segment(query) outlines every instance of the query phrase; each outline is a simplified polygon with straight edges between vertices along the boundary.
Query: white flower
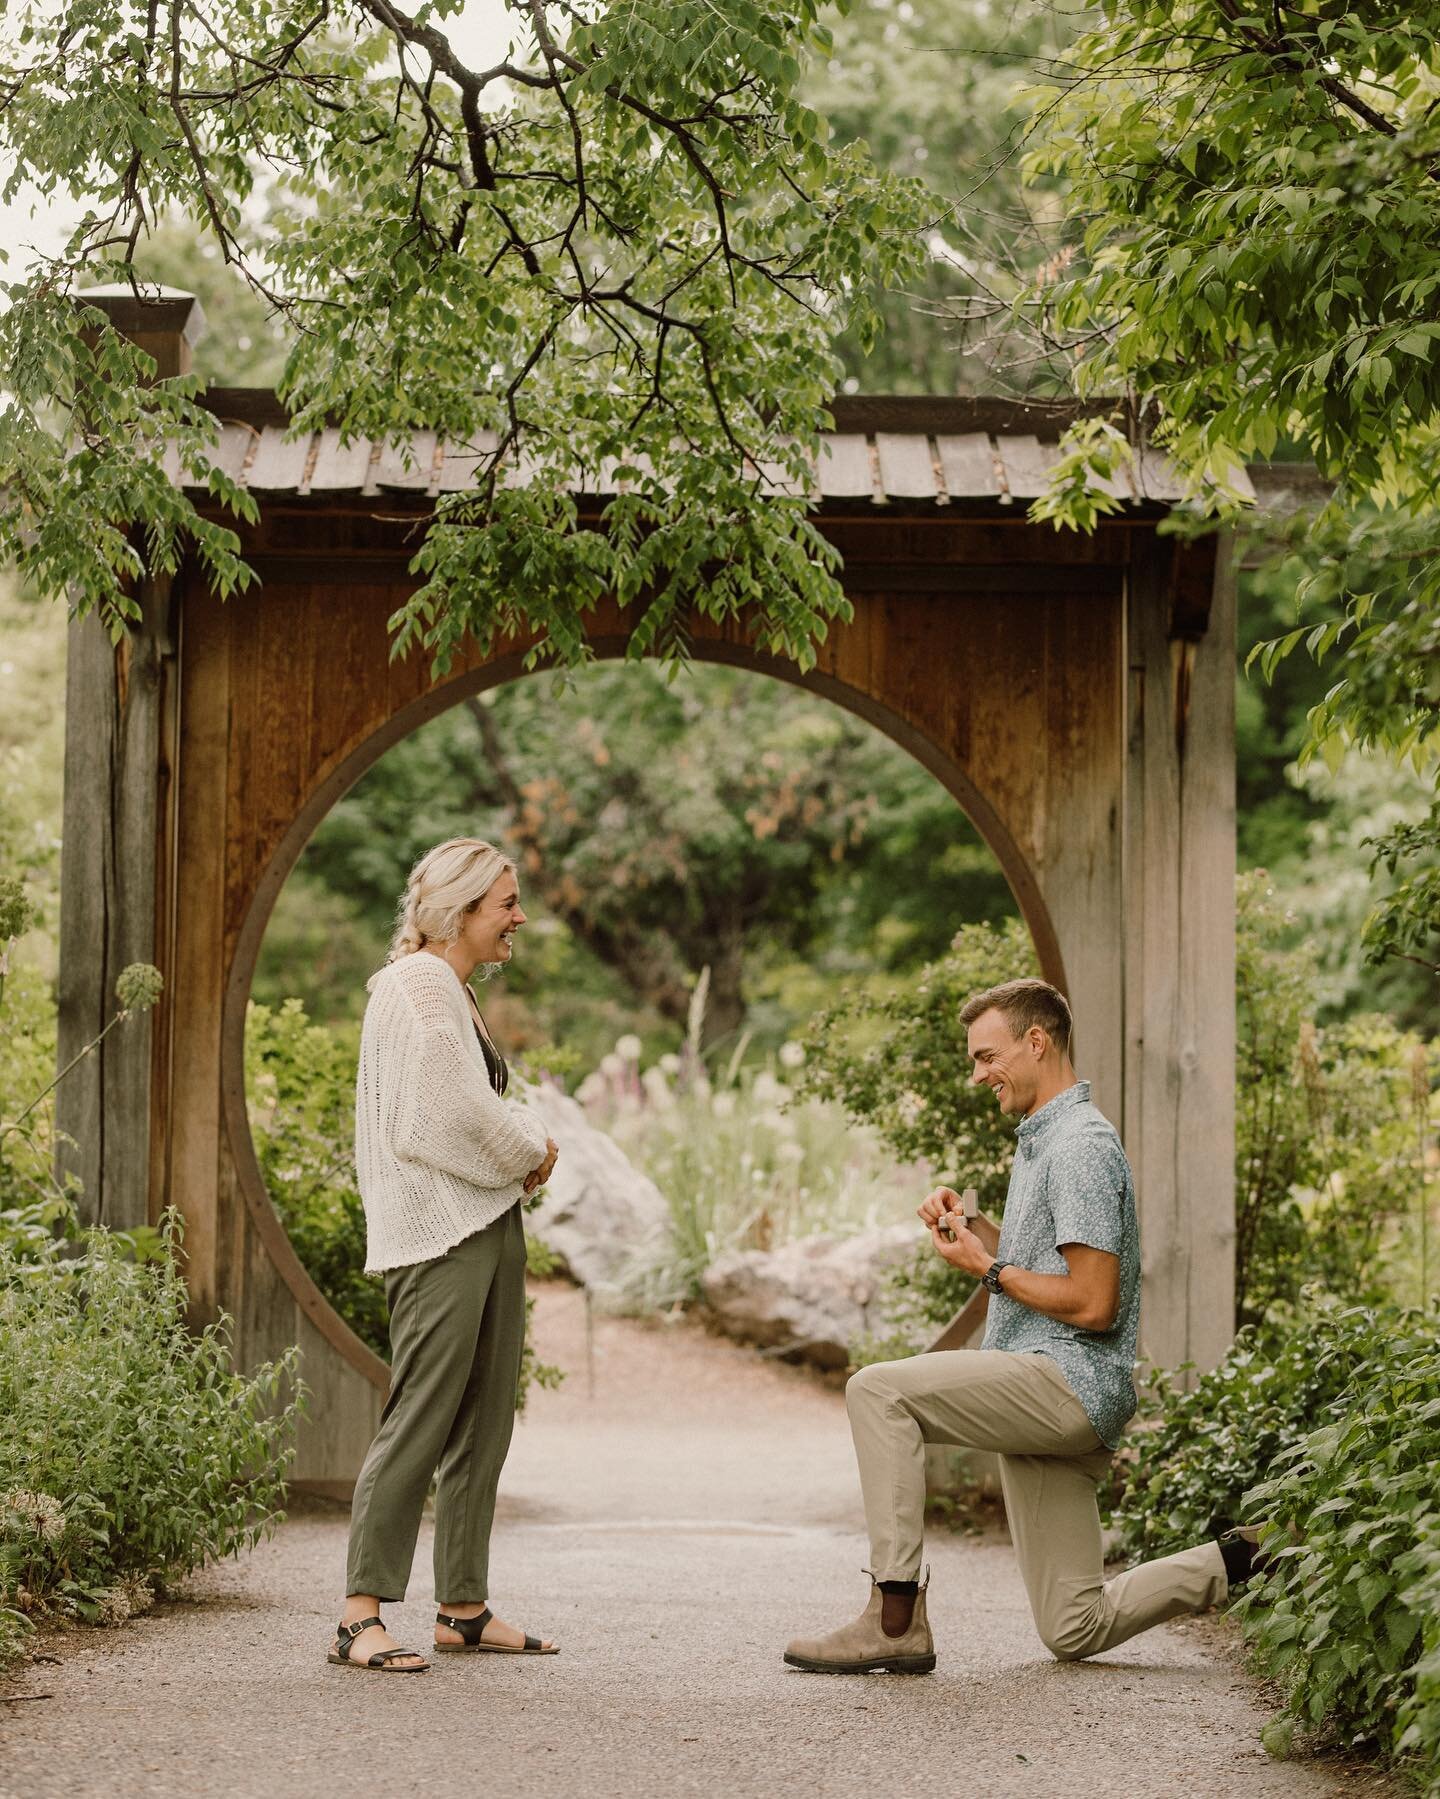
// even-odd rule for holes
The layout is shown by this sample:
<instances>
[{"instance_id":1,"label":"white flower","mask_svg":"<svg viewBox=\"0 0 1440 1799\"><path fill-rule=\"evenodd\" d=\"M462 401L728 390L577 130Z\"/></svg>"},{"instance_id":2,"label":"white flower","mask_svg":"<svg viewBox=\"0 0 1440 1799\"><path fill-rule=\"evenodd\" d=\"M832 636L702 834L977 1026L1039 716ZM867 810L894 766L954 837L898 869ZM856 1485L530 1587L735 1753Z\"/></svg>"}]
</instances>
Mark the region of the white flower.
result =
<instances>
[{"instance_id":1,"label":"white flower","mask_svg":"<svg viewBox=\"0 0 1440 1799\"><path fill-rule=\"evenodd\" d=\"M633 1064L639 1061L642 1050L641 1038L633 1033L626 1033L617 1039L614 1052L626 1063Z\"/></svg>"},{"instance_id":2,"label":"white flower","mask_svg":"<svg viewBox=\"0 0 1440 1799\"><path fill-rule=\"evenodd\" d=\"M681 1071L681 1058L672 1052L668 1052L659 1058L658 1066L668 1077L674 1077Z\"/></svg>"},{"instance_id":3,"label":"white flower","mask_svg":"<svg viewBox=\"0 0 1440 1799\"><path fill-rule=\"evenodd\" d=\"M736 1100L733 1092L723 1091L713 1095L711 1102L711 1109L714 1116L718 1118L728 1118L734 1115L736 1108Z\"/></svg>"},{"instance_id":4,"label":"white flower","mask_svg":"<svg viewBox=\"0 0 1440 1799\"><path fill-rule=\"evenodd\" d=\"M762 1070L755 1078L751 1091L751 1095L756 1104L763 1106L776 1104L782 1092L781 1085L768 1070Z\"/></svg>"},{"instance_id":5,"label":"white flower","mask_svg":"<svg viewBox=\"0 0 1440 1799\"><path fill-rule=\"evenodd\" d=\"M781 1066L789 1070L795 1070L802 1066L806 1058L804 1046L799 1041L789 1040L780 1046L778 1057Z\"/></svg>"},{"instance_id":6,"label":"white flower","mask_svg":"<svg viewBox=\"0 0 1440 1799\"><path fill-rule=\"evenodd\" d=\"M65 1533L66 1518L60 1501L47 1493L17 1488L9 1491L0 1500L0 1534L16 1537L33 1536L48 1544L58 1543Z\"/></svg>"},{"instance_id":7,"label":"white flower","mask_svg":"<svg viewBox=\"0 0 1440 1799\"><path fill-rule=\"evenodd\" d=\"M608 1093L608 1084L603 1075L598 1072L593 1072L584 1078L577 1088L575 1096L581 1106L587 1108L605 1099Z\"/></svg>"},{"instance_id":8,"label":"white flower","mask_svg":"<svg viewBox=\"0 0 1440 1799\"><path fill-rule=\"evenodd\" d=\"M779 1144L776 1151L777 1157L782 1162L797 1164L805 1160L806 1150L801 1144L793 1140L788 1140Z\"/></svg>"},{"instance_id":9,"label":"white flower","mask_svg":"<svg viewBox=\"0 0 1440 1799\"><path fill-rule=\"evenodd\" d=\"M658 1066L646 1070L641 1077L641 1085L650 1104L656 1111L665 1111L673 1108L674 1100L665 1072Z\"/></svg>"},{"instance_id":10,"label":"white flower","mask_svg":"<svg viewBox=\"0 0 1440 1799\"><path fill-rule=\"evenodd\" d=\"M626 1062L618 1052L613 1052L603 1057L599 1065L599 1073L613 1080L622 1077L626 1070Z\"/></svg>"},{"instance_id":11,"label":"white flower","mask_svg":"<svg viewBox=\"0 0 1440 1799\"><path fill-rule=\"evenodd\" d=\"M97 1609L94 1621L99 1627L116 1627L125 1623L133 1615L129 1595L123 1587L117 1586L99 1590L93 1597Z\"/></svg>"},{"instance_id":12,"label":"white flower","mask_svg":"<svg viewBox=\"0 0 1440 1799\"><path fill-rule=\"evenodd\" d=\"M903 1122L908 1125L913 1125L925 1109L927 1102L924 1096L912 1090L902 1095L897 1108Z\"/></svg>"}]
</instances>

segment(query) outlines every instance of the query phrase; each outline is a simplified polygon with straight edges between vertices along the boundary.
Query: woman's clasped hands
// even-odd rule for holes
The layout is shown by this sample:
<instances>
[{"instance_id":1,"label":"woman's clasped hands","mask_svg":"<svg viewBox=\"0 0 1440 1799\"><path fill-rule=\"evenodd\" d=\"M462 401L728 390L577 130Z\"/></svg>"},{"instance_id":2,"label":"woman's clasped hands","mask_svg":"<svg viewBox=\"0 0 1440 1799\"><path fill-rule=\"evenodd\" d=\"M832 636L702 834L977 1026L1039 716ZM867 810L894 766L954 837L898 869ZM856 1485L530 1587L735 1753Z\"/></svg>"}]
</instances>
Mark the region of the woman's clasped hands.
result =
<instances>
[{"instance_id":1,"label":"woman's clasped hands","mask_svg":"<svg viewBox=\"0 0 1440 1799\"><path fill-rule=\"evenodd\" d=\"M558 1158L559 1147L553 1138L547 1138L547 1152L543 1161L524 1178L523 1189L525 1194L530 1195L548 1182Z\"/></svg>"}]
</instances>

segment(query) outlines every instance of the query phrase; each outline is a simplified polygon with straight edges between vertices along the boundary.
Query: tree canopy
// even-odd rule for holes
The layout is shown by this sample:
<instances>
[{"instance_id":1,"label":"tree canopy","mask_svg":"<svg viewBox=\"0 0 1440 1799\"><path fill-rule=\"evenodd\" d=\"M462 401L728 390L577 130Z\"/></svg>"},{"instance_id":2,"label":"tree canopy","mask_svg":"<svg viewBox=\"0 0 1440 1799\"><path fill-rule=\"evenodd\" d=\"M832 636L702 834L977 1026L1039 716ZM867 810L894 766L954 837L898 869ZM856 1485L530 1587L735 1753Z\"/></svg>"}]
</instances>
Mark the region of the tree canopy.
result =
<instances>
[{"instance_id":1,"label":"tree canopy","mask_svg":"<svg viewBox=\"0 0 1440 1799\"><path fill-rule=\"evenodd\" d=\"M632 0L613 6L512 0L513 47L488 67L470 67L445 31L459 0L430 0L412 13L387 0L156 0L144 7L102 0L20 0L0 23L0 134L12 197L22 180L92 202L65 250L10 281L0 329L0 553L120 629L134 611L134 580L173 569L187 541L222 594L247 581L234 533L199 514L163 471L162 446L240 516L253 504L207 460L214 427L189 377L146 385L154 367L76 296L90 283L131 279L148 229L168 215L194 223L292 332L280 386L299 429L333 422L347 435L399 440L428 427L478 454L479 490L440 499L416 560L424 581L395 622L397 647L422 646L442 665L460 636L528 626L550 658L581 659L585 610L606 592L635 607L634 651L681 649L684 613L746 614L760 642L802 664L845 601L801 497L771 491L800 471L839 379L836 336L875 328L874 288L911 267L926 200L914 182L879 173L859 146L837 148L798 92L806 47L827 45L818 0ZM575 477L607 469L620 481L600 530L579 528Z\"/></svg>"},{"instance_id":2,"label":"tree canopy","mask_svg":"<svg viewBox=\"0 0 1440 1799\"><path fill-rule=\"evenodd\" d=\"M302 859L303 878L364 918L369 961L346 978L356 993L373 965L410 867L426 847L448 836L479 833L504 844L519 861L524 901L540 927L506 985L529 998L536 952L559 925L568 952L564 969L546 964L543 987L560 991L592 984L596 964L613 970L638 1005L679 1032L684 1027L698 975L709 968L706 1042L735 1038L765 979L791 979L796 962L812 966L819 987L872 966L906 970L942 952L961 923L1010 916L1014 904L1000 869L947 790L883 734L833 704L766 677L698 664L672 682L655 666L585 669L559 697L548 679L520 679L460 704L392 748L323 821ZM313 994L321 1007L354 996Z\"/></svg>"},{"instance_id":3,"label":"tree canopy","mask_svg":"<svg viewBox=\"0 0 1440 1799\"><path fill-rule=\"evenodd\" d=\"M1397 8L1319 0L1261 9L1239 0L1100 0L1093 29L1070 48L1065 70L1036 99L1025 163L1032 176L1067 183L1065 239L1021 306L1044 342L1070 355L1081 392L1129 393L1171 455L1233 520L1223 493L1247 458L1310 456L1334 491L1326 503L1292 518L1285 542L1297 604L1291 625L1261 652L1266 673L1300 646L1333 662L1333 683L1310 714L1311 744L1335 761L1349 743L1408 757L1434 781L1440 745L1440 225L1440 6ZM1405 954L1440 972L1440 801L1425 822L1385 831L1371 847L1396 880L1365 927L1372 952ZM1058 488L1040 509L1059 521L1083 519L1097 503L1091 477L1128 449L1113 429L1092 423L1077 432Z\"/></svg>"}]
</instances>

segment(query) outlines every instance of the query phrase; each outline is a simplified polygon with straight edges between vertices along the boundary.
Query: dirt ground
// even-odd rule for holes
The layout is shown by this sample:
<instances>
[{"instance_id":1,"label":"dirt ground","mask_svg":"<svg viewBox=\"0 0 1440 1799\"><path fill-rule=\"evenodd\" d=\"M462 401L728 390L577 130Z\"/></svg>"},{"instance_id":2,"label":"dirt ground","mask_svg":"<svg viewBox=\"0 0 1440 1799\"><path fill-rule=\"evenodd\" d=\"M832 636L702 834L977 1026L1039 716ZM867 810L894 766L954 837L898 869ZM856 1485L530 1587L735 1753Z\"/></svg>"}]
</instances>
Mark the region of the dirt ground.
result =
<instances>
[{"instance_id":1,"label":"dirt ground","mask_svg":"<svg viewBox=\"0 0 1440 1799\"><path fill-rule=\"evenodd\" d=\"M558 1658L445 1657L420 1678L382 1677L331 1667L324 1660L341 1599L347 1516L337 1507L302 1505L268 1544L193 1581L189 1595L116 1632L74 1631L59 1641L59 1662L28 1667L0 1703L0 1799L82 1799L86 1794L227 1795L227 1799L516 1792L584 1799L685 1796L928 1799L957 1794L1285 1799L1379 1790L1368 1778L1324 1763L1270 1761L1258 1743L1266 1704L1237 1663L1229 1630L1210 1619L1169 1625L1084 1664L1056 1664L1038 1641L1004 1535L933 1535L931 1609L940 1666L930 1678L810 1676L784 1667L780 1652L790 1635L832 1627L858 1611L868 1592L858 1488L839 1391L697 1331L601 1318L589 1330L581 1294L554 1284L539 1290L537 1347L569 1372L558 1392L534 1394L506 1469L492 1565L500 1615L562 1643ZM408 1600L388 1615L403 1641L426 1644L434 1605L425 1527Z\"/></svg>"}]
</instances>

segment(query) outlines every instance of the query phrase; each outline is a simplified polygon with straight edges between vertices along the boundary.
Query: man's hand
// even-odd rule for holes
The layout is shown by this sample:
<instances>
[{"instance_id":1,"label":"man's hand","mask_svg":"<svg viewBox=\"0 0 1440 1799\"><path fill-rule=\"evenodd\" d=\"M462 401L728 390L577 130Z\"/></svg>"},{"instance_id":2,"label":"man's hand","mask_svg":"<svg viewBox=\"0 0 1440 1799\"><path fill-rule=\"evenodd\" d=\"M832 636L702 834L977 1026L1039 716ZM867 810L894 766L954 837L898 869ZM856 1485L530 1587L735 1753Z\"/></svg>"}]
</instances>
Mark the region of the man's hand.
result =
<instances>
[{"instance_id":1,"label":"man's hand","mask_svg":"<svg viewBox=\"0 0 1440 1799\"><path fill-rule=\"evenodd\" d=\"M547 1137L547 1153L543 1162L524 1179L523 1192L529 1195L548 1182L559 1154L559 1145L552 1139Z\"/></svg>"},{"instance_id":2,"label":"man's hand","mask_svg":"<svg viewBox=\"0 0 1440 1799\"><path fill-rule=\"evenodd\" d=\"M951 1213L960 1214L962 1206L960 1195L950 1188L941 1186L934 1189L917 1208L917 1214L926 1227L933 1230L941 1218Z\"/></svg>"},{"instance_id":3,"label":"man's hand","mask_svg":"<svg viewBox=\"0 0 1440 1799\"><path fill-rule=\"evenodd\" d=\"M939 1223L931 1225L932 1242L937 1253L950 1265L977 1277L984 1276L995 1258L984 1246L961 1213L947 1215L944 1222L953 1233L953 1241L945 1236Z\"/></svg>"}]
</instances>

